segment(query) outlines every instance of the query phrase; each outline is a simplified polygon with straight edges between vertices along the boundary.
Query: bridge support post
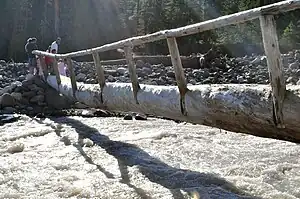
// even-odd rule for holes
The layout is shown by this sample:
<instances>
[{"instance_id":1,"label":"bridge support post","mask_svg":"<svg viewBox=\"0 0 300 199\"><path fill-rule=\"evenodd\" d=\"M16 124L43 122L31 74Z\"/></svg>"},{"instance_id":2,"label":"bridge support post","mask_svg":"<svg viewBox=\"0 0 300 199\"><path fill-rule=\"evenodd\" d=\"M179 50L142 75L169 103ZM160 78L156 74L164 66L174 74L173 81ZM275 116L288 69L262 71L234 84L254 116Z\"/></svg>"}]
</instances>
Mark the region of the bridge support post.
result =
<instances>
[{"instance_id":1,"label":"bridge support post","mask_svg":"<svg viewBox=\"0 0 300 199\"><path fill-rule=\"evenodd\" d=\"M60 76L58 69L58 63L56 58L53 58L53 70L55 74L58 87L58 91L59 89L59 87L61 83L61 79Z\"/></svg>"},{"instance_id":2,"label":"bridge support post","mask_svg":"<svg viewBox=\"0 0 300 199\"><path fill-rule=\"evenodd\" d=\"M269 74L270 83L272 88L273 112L273 118L275 125L279 128L285 128L283 114L283 109L284 101L285 97L286 87L283 71L283 65L279 48L278 38L276 30L276 24L273 15L266 15L260 17L260 24L262 33L264 48L267 59Z\"/></svg>"},{"instance_id":3,"label":"bridge support post","mask_svg":"<svg viewBox=\"0 0 300 199\"><path fill-rule=\"evenodd\" d=\"M46 82L48 74L48 69L45 62L44 57L45 56L40 55L39 57L41 68L43 71L44 79Z\"/></svg>"},{"instance_id":4,"label":"bridge support post","mask_svg":"<svg viewBox=\"0 0 300 199\"><path fill-rule=\"evenodd\" d=\"M133 93L136 104L139 104L137 97L137 94L140 89L140 85L139 85L137 76L136 71L136 67L133 59L133 55L132 46L126 46L124 49L129 72L132 84Z\"/></svg>"},{"instance_id":5,"label":"bridge support post","mask_svg":"<svg viewBox=\"0 0 300 199\"><path fill-rule=\"evenodd\" d=\"M105 81L104 70L100 62L100 58L98 53L95 52L92 54L96 70L97 76L97 80L100 86L101 94L100 92L101 99L100 99L102 104L103 102L103 90L105 86Z\"/></svg>"},{"instance_id":6,"label":"bridge support post","mask_svg":"<svg viewBox=\"0 0 300 199\"><path fill-rule=\"evenodd\" d=\"M75 73L72 62L71 58L67 58L67 65L69 72L71 82L73 94L74 99L75 98L75 94L77 90L77 85L76 80Z\"/></svg>"},{"instance_id":7,"label":"bridge support post","mask_svg":"<svg viewBox=\"0 0 300 199\"><path fill-rule=\"evenodd\" d=\"M183 69L179 51L176 39L175 37L170 37L172 38L167 38L167 41L169 50L171 57L172 64L174 68L175 74L176 79L180 94L180 101L181 113L186 116L187 114L187 112L185 102L185 95L187 92L188 91L187 84Z\"/></svg>"}]
</instances>

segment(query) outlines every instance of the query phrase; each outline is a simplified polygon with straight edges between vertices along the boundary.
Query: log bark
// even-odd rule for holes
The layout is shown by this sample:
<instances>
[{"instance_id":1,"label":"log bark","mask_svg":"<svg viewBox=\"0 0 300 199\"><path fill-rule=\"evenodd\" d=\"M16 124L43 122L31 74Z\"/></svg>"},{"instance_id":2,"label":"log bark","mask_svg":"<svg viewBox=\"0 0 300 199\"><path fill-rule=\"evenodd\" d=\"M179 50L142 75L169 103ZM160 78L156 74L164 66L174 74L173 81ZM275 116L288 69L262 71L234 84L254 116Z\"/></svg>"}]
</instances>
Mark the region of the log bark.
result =
<instances>
[{"instance_id":1,"label":"log bark","mask_svg":"<svg viewBox=\"0 0 300 199\"><path fill-rule=\"evenodd\" d=\"M187 116L181 115L179 100L180 96L177 86L160 86L146 85L140 84L141 88L137 95L139 104L136 104L132 93L131 83L107 83L103 91L104 104L100 101L100 86L96 84L88 84L78 83L78 89L75 94L77 100L93 108L100 108L112 111L131 111L185 121L193 123L216 127L235 132L249 134L257 136L285 140L300 143L300 86L287 86L286 97L283 106L283 113L285 121L285 129L279 129L273 124L272 105L272 95L270 85L204 85L190 86L185 98L186 100ZM61 77L61 84L59 87L61 93L69 97L74 96L69 78ZM55 76L48 76L47 83L55 89L58 89Z\"/></svg>"}]
</instances>

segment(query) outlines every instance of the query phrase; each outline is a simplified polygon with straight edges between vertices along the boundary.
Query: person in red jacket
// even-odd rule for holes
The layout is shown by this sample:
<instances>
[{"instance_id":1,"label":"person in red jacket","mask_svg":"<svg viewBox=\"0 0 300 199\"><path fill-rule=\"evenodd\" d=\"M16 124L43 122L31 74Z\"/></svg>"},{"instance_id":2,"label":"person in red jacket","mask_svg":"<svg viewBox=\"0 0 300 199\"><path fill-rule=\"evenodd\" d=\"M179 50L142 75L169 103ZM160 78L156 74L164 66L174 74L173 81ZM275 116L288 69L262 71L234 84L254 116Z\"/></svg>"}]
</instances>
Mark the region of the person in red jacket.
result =
<instances>
[{"instance_id":1,"label":"person in red jacket","mask_svg":"<svg viewBox=\"0 0 300 199\"><path fill-rule=\"evenodd\" d=\"M53 67L53 58L49 57L50 56L45 56L45 63L47 67L49 72L51 73L49 74L54 74ZM50 48L50 45L46 52L47 52L53 53L51 54L56 54L56 50L54 49L53 48L51 52L50 52L51 46Z\"/></svg>"}]
</instances>

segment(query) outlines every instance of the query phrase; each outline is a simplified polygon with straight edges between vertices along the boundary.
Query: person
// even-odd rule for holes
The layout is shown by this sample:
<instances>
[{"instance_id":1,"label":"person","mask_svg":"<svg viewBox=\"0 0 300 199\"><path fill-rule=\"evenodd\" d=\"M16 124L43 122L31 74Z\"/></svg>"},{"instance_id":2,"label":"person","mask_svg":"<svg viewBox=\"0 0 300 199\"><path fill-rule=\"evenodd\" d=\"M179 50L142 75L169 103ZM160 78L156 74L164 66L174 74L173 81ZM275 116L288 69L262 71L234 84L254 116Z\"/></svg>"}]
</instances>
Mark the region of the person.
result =
<instances>
[{"instance_id":1,"label":"person","mask_svg":"<svg viewBox=\"0 0 300 199\"><path fill-rule=\"evenodd\" d=\"M25 52L27 53L28 59L29 73L33 75L34 75L35 69L37 76L39 73L39 68L37 66L37 60L36 55L35 55L31 52L38 49L37 44L37 39L34 37L28 39L26 44L25 47Z\"/></svg>"},{"instance_id":2,"label":"person","mask_svg":"<svg viewBox=\"0 0 300 199\"><path fill-rule=\"evenodd\" d=\"M59 74L63 76L67 76L67 61L65 58L64 60L60 60L58 64L58 68Z\"/></svg>"},{"instance_id":3,"label":"person","mask_svg":"<svg viewBox=\"0 0 300 199\"><path fill-rule=\"evenodd\" d=\"M58 52L58 48L61 42L61 38L60 37L56 37L58 38L53 42L52 43L50 47L50 51L51 53L54 49L57 54Z\"/></svg>"},{"instance_id":4,"label":"person","mask_svg":"<svg viewBox=\"0 0 300 199\"><path fill-rule=\"evenodd\" d=\"M46 67L47 67L49 72L51 73L49 74L54 74L53 67L52 68L53 62L53 58L49 57L50 56L45 56L45 61ZM56 52L56 50L54 49L51 50L51 46L49 46L46 52L51 52L49 53L55 54Z\"/></svg>"}]
</instances>

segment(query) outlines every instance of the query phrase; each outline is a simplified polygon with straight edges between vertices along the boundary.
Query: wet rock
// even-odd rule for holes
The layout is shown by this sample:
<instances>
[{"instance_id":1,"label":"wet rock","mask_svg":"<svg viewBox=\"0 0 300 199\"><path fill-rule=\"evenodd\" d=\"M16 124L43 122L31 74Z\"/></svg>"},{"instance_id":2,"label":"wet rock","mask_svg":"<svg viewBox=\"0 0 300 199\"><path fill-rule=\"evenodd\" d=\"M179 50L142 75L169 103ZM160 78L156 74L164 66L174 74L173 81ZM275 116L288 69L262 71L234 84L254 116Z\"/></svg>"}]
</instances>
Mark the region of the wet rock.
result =
<instances>
[{"instance_id":1,"label":"wet rock","mask_svg":"<svg viewBox=\"0 0 300 199\"><path fill-rule=\"evenodd\" d=\"M1 96L0 97L0 107L13 107L16 103L16 101L10 94L6 93Z\"/></svg>"},{"instance_id":2,"label":"wet rock","mask_svg":"<svg viewBox=\"0 0 300 199\"><path fill-rule=\"evenodd\" d=\"M82 147L92 147L94 144L95 143L91 140L87 138L83 139L79 139L79 145Z\"/></svg>"},{"instance_id":3,"label":"wet rock","mask_svg":"<svg viewBox=\"0 0 300 199\"><path fill-rule=\"evenodd\" d=\"M116 77L115 79L112 75L109 75L107 79L109 82L113 82L116 81Z\"/></svg>"},{"instance_id":4,"label":"wet rock","mask_svg":"<svg viewBox=\"0 0 300 199\"><path fill-rule=\"evenodd\" d=\"M20 117L20 116L12 114L5 114L5 113L2 115L0 115L0 125L3 125L7 123L11 123L17 121Z\"/></svg>"},{"instance_id":5,"label":"wet rock","mask_svg":"<svg viewBox=\"0 0 300 199\"><path fill-rule=\"evenodd\" d=\"M132 115L128 114L127 114L122 118L125 120L133 120L133 119Z\"/></svg>"},{"instance_id":6,"label":"wet rock","mask_svg":"<svg viewBox=\"0 0 300 199\"><path fill-rule=\"evenodd\" d=\"M29 99L35 96L36 94L36 92L34 91L27 91L29 92L24 92L23 91L22 96Z\"/></svg>"},{"instance_id":7,"label":"wet rock","mask_svg":"<svg viewBox=\"0 0 300 199\"><path fill-rule=\"evenodd\" d=\"M146 75L148 75L152 73L153 71L151 68L147 67L143 67L142 70Z\"/></svg>"},{"instance_id":8,"label":"wet rock","mask_svg":"<svg viewBox=\"0 0 300 199\"><path fill-rule=\"evenodd\" d=\"M294 55L294 59L297 60L299 60L300 58L300 53L298 52L297 51Z\"/></svg>"},{"instance_id":9,"label":"wet rock","mask_svg":"<svg viewBox=\"0 0 300 199\"><path fill-rule=\"evenodd\" d=\"M14 91L14 89L22 84L21 82L14 82L10 84L11 85L6 86L1 90L0 91L0 96L4 94L5 93L10 93Z\"/></svg>"},{"instance_id":10,"label":"wet rock","mask_svg":"<svg viewBox=\"0 0 300 199\"><path fill-rule=\"evenodd\" d=\"M49 107L56 109L65 109L70 108L71 104L72 104L67 98L60 94L55 90L53 89L47 89L49 90L45 91L45 101Z\"/></svg>"},{"instance_id":11,"label":"wet rock","mask_svg":"<svg viewBox=\"0 0 300 199\"><path fill-rule=\"evenodd\" d=\"M296 79L293 77L288 77L286 81L286 83L295 84L296 83Z\"/></svg>"},{"instance_id":12,"label":"wet rock","mask_svg":"<svg viewBox=\"0 0 300 199\"><path fill-rule=\"evenodd\" d=\"M104 110L96 110L93 114L94 116L99 117L109 117L110 115L110 113Z\"/></svg>"},{"instance_id":13,"label":"wet rock","mask_svg":"<svg viewBox=\"0 0 300 199\"><path fill-rule=\"evenodd\" d=\"M292 70L299 69L299 63L297 60L296 62L292 62L294 63L289 64L289 69Z\"/></svg>"},{"instance_id":14,"label":"wet rock","mask_svg":"<svg viewBox=\"0 0 300 199\"><path fill-rule=\"evenodd\" d=\"M29 111L33 111L35 109L33 107L29 106L25 108L27 109L25 110Z\"/></svg>"},{"instance_id":15,"label":"wet rock","mask_svg":"<svg viewBox=\"0 0 300 199\"><path fill-rule=\"evenodd\" d=\"M11 93L11 95L15 100L20 101L22 98L22 94L18 92L15 92Z\"/></svg>"},{"instance_id":16,"label":"wet rock","mask_svg":"<svg viewBox=\"0 0 300 199\"><path fill-rule=\"evenodd\" d=\"M124 67L119 67L117 70L118 73L122 75L124 75L127 71L128 70Z\"/></svg>"},{"instance_id":17,"label":"wet rock","mask_svg":"<svg viewBox=\"0 0 300 199\"><path fill-rule=\"evenodd\" d=\"M175 72L173 71L168 71L167 74L168 78L169 77L175 78Z\"/></svg>"},{"instance_id":18,"label":"wet rock","mask_svg":"<svg viewBox=\"0 0 300 199\"><path fill-rule=\"evenodd\" d=\"M74 105L74 108L83 109L89 108L90 107L82 103L78 102L77 101Z\"/></svg>"},{"instance_id":19,"label":"wet rock","mask_svg":"<svg viewBox=\"0 0 300 199\"><path fill-rule=\"evenodd\" d=\"M25 147L26 146L22 143L15 143L7 149L7 152L12 154L17 153L19 153L23 151Z\"/></svg>"},{"instance_id":20,"label":"wet rock","mask_svg":"<svg viewBox=\"0 0 300 199\"><path fill-rule=\"evenodd\" d=\"M32 98L30 100L31 103L36 103L34 104L38 103L43 102L45 97L43 96L45 95L37 95Z\"/></svg>"},{"instance_id":21,"label":"wet rock","mask_svg":"<svg viewBox=\"0 0 300 199\"><path fill-rule=\"evenodd\" d=\"M107 74L114 77L118 76L119 74L117 70L105 70L105 74Z\"/></svg>"},{"instance_id":22,"label":"wet rock","mask_svg":"<svg viewBox=\"0 0 300 199\"><path fill-rule=\"evenodd\" d=\"M16 108L12 107L4 107L2 112L5 114L11 114L17 112Z\"/></svg>"},{"instance_id":23,"label":"wet rock","mask_svg":"<svg viewBox=\"0 0 300 199\"><path fill-rule=\"evenodd\" d=\"M147 116L145 115L140 114L136 114L135 116L135 120L147 120Z\"/></svg>"},{"instance_id":24,"label":"wet rock","mask_svg":"<svg viewBox=\"0 0 300 199\"><path fill-rule=\"evenodd\" d=\"M86 79L86 75L82 73L80 73L76 76L76 80L79 81L85 81Z\"/></svg>"},{"instance_id":25,"label":"wet rock","mask_svg":"<svg viewBox=\"0 0 300 199\"><path fill-rule=\"evenodd\" d=\"M46 81L45 83L42 79L38 78L34 78L33 83L40 89L46 89L48 87L46 83Z\"/></svg>"},{"instance_id":26,"label":"wet rock","mask_svg":"<svg viewBox=\"0 0 300 199\"><path fill-rule=\"evenodd\" d=\"M71 145L72 144L69 138L70 137L64 136L59 140L61 141L67 146Z\"/></svg>"},{"instance_id":27,"label":"wet rock","mask_svg":"<svg viewBox=\"0 0 300 199\"><path fill-rule=\"evenodd\" d=\"M136 63L136 68L143 68L145 64L142 60L137 60Z\"/></svg>"}]
</instances>

